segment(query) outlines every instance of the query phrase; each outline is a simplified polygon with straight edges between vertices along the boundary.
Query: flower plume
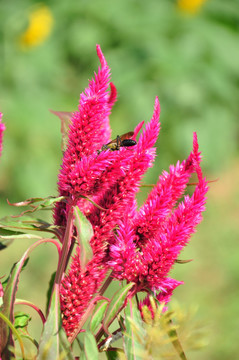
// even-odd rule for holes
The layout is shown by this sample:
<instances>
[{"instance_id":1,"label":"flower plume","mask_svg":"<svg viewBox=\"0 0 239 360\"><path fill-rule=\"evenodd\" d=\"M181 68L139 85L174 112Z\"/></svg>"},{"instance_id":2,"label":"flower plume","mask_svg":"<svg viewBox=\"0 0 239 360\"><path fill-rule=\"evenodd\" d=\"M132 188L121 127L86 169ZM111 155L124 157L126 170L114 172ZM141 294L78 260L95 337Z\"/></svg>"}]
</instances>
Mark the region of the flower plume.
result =
<instances>
[{"instance_id":1,"label":"flower plume","mask_svg":"<svg viewBox=\"0 0 239 360\"><path fill-rule=\"evenodd\" d=\"M169 278L169 273L182 249L188 242L202 218L202 213L205 209L206 193L208 189L207 182L203 177L200 165L201 160L196 133L193 137L193 149L186 160L170 166L168 172L164 171L143 205L138 209L135 195L139 190L142 177L153 164L156 153L155 145L160 129L159 117L160 113L159 101L156 96L152 118L142 131L143 122L136 126L132 139L136 140L137 135L141 131L137 143L120 143L120 136L115 141L116 147L102 146L109 143L111 131L109 123L109 115L117 97L116 87L110 82L110 70L98 44L97 53L101 65L88 87L80 96L79 108L72 116L69 132L68 146L64 154L58 185L60 195L65 196L69 201L57 203L54 214L56 224L61 226L64 235L67 214L71 206L77 205L91 223L93 230L93 234L90 240L93 256L83 269L81 265L80 256L81 248L77 246L68 271L61 284L61 304L63 316L63 324L68 336L72 335L76 329L90 300L97 294L108 270L112 270L111 278L135 283L135 291L153 291L159 301L169 301L174 289L183 282ZM194 172L198 178L198 183L192 196L186 195L182 198L187 188L187 183ZM100 207L96 207L81 197L87 196L96 202Z\"/></svg>"}]
</instances>

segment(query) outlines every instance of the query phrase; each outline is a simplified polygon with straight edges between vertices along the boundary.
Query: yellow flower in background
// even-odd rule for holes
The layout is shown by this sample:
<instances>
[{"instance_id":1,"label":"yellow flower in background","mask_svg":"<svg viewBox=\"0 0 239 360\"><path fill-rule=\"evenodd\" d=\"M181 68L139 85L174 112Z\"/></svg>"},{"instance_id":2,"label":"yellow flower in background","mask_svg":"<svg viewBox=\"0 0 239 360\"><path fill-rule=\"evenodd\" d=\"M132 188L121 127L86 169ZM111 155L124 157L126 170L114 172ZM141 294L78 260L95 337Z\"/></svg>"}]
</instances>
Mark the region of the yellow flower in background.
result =
<instances>
[{"instance_id":1,"label":"yellow flower in background","mask_svg":"<svg viewBox=\"0 0 239 360\"><path fill-rule=\"evenodd\" d=\"M53 18L52 14L50 10L47 6L43 5L42 5L36 9L33 10L29 15L29 23L28 27L25 32L21 35L20 40L21 45L24 47L31 47L36 46L40 44L45 41L50 34L52 29L53 23Z\"/></svg>"},{"instance_id":2,"label":"yellow flower in background","mask_svg":"<svg viewBox=\"0 0 239 360\"><path fill-rule=\"evenodd\" d=\"M206 0L178 0L178 6L180 9L181 10L188 13L193 14L197 13L200 9L203 4Z\"/></svg>"}]
</instances>

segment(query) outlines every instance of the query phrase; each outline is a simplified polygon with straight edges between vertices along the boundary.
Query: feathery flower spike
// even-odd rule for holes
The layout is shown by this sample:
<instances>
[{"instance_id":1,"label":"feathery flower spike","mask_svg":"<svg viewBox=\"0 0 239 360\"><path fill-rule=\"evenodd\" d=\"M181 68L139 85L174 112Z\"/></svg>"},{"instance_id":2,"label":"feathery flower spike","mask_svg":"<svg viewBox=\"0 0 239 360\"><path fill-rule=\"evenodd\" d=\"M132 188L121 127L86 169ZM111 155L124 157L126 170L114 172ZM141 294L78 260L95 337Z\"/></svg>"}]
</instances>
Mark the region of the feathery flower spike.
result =
<instances>
[{"instance_id":1,"label":"feathery flower spike","mask_svg":"<svg viewBox=\"0 0 239 360\"><path fill-rule=\"evenodd\" d=\"M90 240L93 256L84 269L81 268L80 255L81 249L77 246L68 271L61 284L61 304L63 316L63 325L69 337L74 333L90 301L96 294L105 278L108 268L112 269L112 278L135 282L135 291L153 291L158 300L166 303L176 287L182 283L167 276L181 250L187 243L196 226L200 222L205 203L205 195L208 189L206 181L202 176L200 165L201 157L199 152L196 134L194 134L193 149L187 160L170 167L169 172L163 172L154 188L141 208L137 210L136 194L139 189L142 177L155 159L155 145L160 129L159 117L160 109L158 97L155 101L153 116L140 135L137 144L129 148L121 147L116 151L105 150L98 152L110 139L109 114L117 96L116 88L109 81L109 68L99 46L97 46L97 52L101 65L94 79L90 81L89 86L81 95L79 110L72 116L69 134L68 146L65 152L58 185L60 194L69 198L67 204L59 203L55 209L55 222L64 228L69 207L77 204L92 225L94 233ZM198 177L198 184L192 196L186 195L183 201L179 202L186 189L189 179L194 172ZM81 198L81 195L87 196L99 204L104 211ZM132 140L136 138L143 125L143 121L135 128Z\"/></svg>"},{"instance_id":2,"label":"feathery flower spike","mask_svg":"<svg viewBox=\"0 0 239 360\"><path fill-rule=\"evenodd\" d=\"M188 242L196 227L202 219L202 213L205 209L206 193L208 189L206 180L202 178L202 174L200 166L200 159L196 134L194 134L193 147L193 151L190 155L187 161L177 165L176 168L171 167L169 174L165 172L159 179L159 182L152 191L142 208L132 218L132 212L130 218L127 215L120 224L117 236L114 243L110 248L110 259L109 264L113 271L113 276L120 280L125 280L136 283L139 290L165 291L168 285L169 278L167 276L179 254L182 249ZM186 194L183 201L177 205L176 201L180 199L182 192L185 188L190 176L192 172L196 172L198 177L198 184L191 198Z\"/></svg>"},{"instance_id":3,"label":"feathery flower spike","mask_svg":"<svg viewBox=\"0 0 239 360\"><path fill-rule=\"evenodd\" d=\"M130 150L122 148L119 152L104 152L110 154L114 154L115 160L112 166L111 174L114 178L115 184L109 187L107 191L102 193L101 197L98 198L98 204L107 210L103 212L98 209L94 209L88 216L93 226L94 234L91 240L91 245L94 255L91 261L87 265L85 273L79 275L80 263L79 249L71 264L69 272L63 281L61 295L63 313L66 315L62 320L68 335L72 333L76 327L89 301L97 291L108 269L107 262L107 250L108 246L114 239L114 230L120 222L127 206L132 202L132 209L135 205L135 193L138 191L141 179L146 170L151 166L155 156L155 149L152 147L156 141L159 130L159 103L156 97L154 114L150 122L141 136L138 143L134 148ZM76 315L71 315L70 320L68 315L69 311L69 307L76 309ZM141 123L135 130L135 134L139 131L143 124ZM118 173L118 168L121 168L121 174ZM102 189L104 186L104 180L102 180Z\"/></svg>"}]
</instances>

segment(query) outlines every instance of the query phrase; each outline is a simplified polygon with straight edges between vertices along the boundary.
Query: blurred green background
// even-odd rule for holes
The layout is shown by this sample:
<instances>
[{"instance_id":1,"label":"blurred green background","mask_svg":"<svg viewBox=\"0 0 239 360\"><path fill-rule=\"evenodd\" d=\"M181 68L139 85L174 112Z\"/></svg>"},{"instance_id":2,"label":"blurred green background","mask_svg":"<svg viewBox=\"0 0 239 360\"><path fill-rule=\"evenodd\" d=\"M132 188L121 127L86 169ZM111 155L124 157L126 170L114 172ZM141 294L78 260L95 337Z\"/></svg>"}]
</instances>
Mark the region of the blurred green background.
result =
<instances>
[{"instance_id":1,"label":"blurred green background","mask_svg":"<svg viewBox=\"0 0 239 360\"><path fill-rule=\"evenodd\" d=\"M4 148L0 165L1 217L16 210L6 205L6 197L12 202L35 196L56 195L58 170L61 162L60 136L60 121L48 110L76 111L80 94L99 65L94 46L99 43L112 70L112 80L118 88L118 100L111 116L113 136L131 130L140 121L149 120L152 114L155 95L160 96L162 128L158 142L158 156L154 167L145 178L150 183L155 183L160 172L188 155L192 146L192 132L197 131L201 150L204 158L203 169L209 180L219 178L218 182L211 184L205 218L192 242L182 254L182 258L193 258L195 262L185 265L177 265L172 274L179 280L184 280L186 284L175 291L174 298L186 309L193 305L198 305L198 316L208 329L208 346L197 352L188 352L190 360L238 358L238 346L237 342L239 313L238 299L239 295L239 231L238 227L239 209L238 179L239 175L238 149L239 129L239 0L167 0L75 1L54 0L42 1L0 1L0 110L7 128L4 138ZM48 244L35 252L27 270L23 273L18 295L43 304L49 275L54 270L56 259L54 249ZM8 273L13 262L17 261L29 243L25 242L15 243L1 253L0 277ZM140 200L147 194L143 189Z\"/></svg>"}]
</instances>

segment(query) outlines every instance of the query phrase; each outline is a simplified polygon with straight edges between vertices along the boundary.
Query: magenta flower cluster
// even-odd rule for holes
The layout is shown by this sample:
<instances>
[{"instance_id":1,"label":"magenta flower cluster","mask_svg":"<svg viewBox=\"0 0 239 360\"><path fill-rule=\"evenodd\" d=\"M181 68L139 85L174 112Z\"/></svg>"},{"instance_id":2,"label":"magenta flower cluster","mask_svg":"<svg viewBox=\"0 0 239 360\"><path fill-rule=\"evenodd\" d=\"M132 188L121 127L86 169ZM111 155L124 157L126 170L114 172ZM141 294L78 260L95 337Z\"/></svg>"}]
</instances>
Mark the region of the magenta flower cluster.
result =
<instances>
[{"instance_id":1,"label":"magenta flower cluster","mask_svg":"<svg viewBox=\"0 0 239 360\"><path fill-rule=\"evenodd\" d=\"M140 135L136 145L131 147L122 147L115 151L108 150L98 151L110 141L111 132L109 122L109 116L117 95L115 86L110 81L110 70L98 45L97 52L101 65L85 92L81 94L79 108L72 116L69 132L68 146L64 154L58 185L60 195L67 197L68 202L58 202L54 212L55 223L61 227L63 237L68 213L71 206L77 205L91 223L94 231L90 244L94 255L83 271L80 261L80 250L78 246L72 259L68 273L63 279L61 287L61 304L63 316L63 325L69 337L74 332L90 300L96 294L105 278L107 271L112 269L112 278L135 283L135 292L152 290L160 301L168 301L172 292L181 282L171 279L168 275L180 252L187 243L202 217L202 213L205 209L206 193L208 189L207 182L203 177L200 165L201 158L198 148L197 135L193 135L193 149L187 160L170 167L168 172L164 171L142 207L138 211L135 195L139 191L141 178L153 163L156 154L155 145L160 129L159 117L160 111L158 97L155 101L153 116ZM191 197L187 195L181 200L193 172L198 176L198 182ZM134 130L134 140L144 124L140 123ZM81 197L86 196L98 204L103 210Z\"/></svg>"}]
</instances>

